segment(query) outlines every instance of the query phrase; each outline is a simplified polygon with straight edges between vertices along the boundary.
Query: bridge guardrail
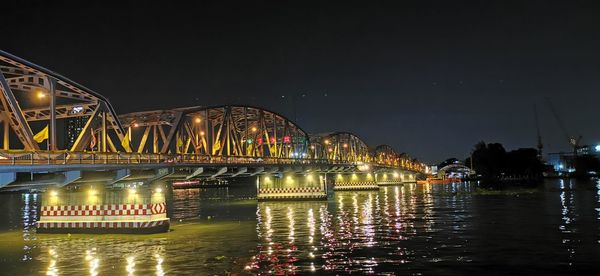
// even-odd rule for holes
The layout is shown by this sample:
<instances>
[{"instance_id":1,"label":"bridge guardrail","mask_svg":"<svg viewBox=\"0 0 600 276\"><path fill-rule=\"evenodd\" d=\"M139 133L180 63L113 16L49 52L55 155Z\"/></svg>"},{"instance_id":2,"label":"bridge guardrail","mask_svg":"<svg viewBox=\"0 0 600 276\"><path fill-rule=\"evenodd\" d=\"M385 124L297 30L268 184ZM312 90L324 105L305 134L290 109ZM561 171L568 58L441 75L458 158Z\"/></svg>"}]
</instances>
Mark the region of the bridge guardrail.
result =
<instances>
[{"instance_id":1,"label":"bridge guardrail","mask_svg":"<svg viewBox=\"0 0 600 276\"><path fill-rule=\"evenodd\" d=\"M256 157L238 156L216 156L192 154L165 154L143 153L112 152L108 153L98 152L43 151L7 150L0 150L0 166L35 165L93 165L110 164L114 165L139 164L234 164L238 165L242 164L289 165L354 165L369 164L391 168L396 168L417 171L417 170L400 166L386 162L376 162L364 163L339 160L296 158Z\"/></svg>"}]
</instances>

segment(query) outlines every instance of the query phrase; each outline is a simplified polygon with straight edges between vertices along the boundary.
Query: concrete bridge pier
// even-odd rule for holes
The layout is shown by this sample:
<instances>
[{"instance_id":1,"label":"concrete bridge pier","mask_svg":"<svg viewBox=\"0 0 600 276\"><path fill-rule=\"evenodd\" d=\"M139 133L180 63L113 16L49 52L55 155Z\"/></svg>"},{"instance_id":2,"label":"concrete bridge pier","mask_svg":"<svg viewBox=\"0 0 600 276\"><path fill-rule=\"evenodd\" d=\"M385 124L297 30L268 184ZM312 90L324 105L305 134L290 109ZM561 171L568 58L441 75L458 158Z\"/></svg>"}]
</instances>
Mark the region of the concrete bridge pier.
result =
<instances>
[{"instance_id":1,"label":"concrete bridge pier","mask_svg":"<svg viewBox=\"0 0 600 276\"><path fill-rule=\"evenodd\" d=\"M66 188L52 188L42 194L41 211L37 227L38 233L155 233L168 231L170 222L167 216L167 207L165 198L166 188L163 184L154 183L149 185L115 188L103 185L83 185Z\"/></svg>"},{"instance_id":2,"label":"concrete bridge pier","mask_svg":"<svg viewBox=\"0 0 600 276\"><path fill-rule=\"evenodd\" d=\"M379 186L377 185L377 181L374 173L369 172L365 173L354 172L352 173L336 173L334 180L334 190L378 190Z\"/></svg>"},{"instance_id":3,"label":"concrete bridge pier","mask_svg":"<svg viewBox=\"0 0 600 276\"><path fill-rule=\"evenodd\" d=\"M417 174L413 172L405 172L403 173L402 182L405 183L416 183L417 181Z\"/></svg>"},{"instance_id":4,"label":"concrete bridge pier","mask_svg":"<svg viewBox=\"0 0 600 276\"><path fill-rule=\"evenodd\" d=\"M326 199L327 195L326 174L314 172L304 172L298 173L294 171L289 171L287 172L283 172L259 175L257 178L257 197L259 201L268 200L287 200L296 199L317 200Z\"/></svg>"},{"instance_id":5,"label":"concrete bridge pier","mask_svg":"<svg viewBox=\"0 0 600 276\"><path fill-rule=\"evenodd\" d=\"M382 186L400 185L404 183L404 178L406 177L406 173L395 170L393 171L389 171L379 172L375 174L377 185Z\"/></svg>"}]
</instances>

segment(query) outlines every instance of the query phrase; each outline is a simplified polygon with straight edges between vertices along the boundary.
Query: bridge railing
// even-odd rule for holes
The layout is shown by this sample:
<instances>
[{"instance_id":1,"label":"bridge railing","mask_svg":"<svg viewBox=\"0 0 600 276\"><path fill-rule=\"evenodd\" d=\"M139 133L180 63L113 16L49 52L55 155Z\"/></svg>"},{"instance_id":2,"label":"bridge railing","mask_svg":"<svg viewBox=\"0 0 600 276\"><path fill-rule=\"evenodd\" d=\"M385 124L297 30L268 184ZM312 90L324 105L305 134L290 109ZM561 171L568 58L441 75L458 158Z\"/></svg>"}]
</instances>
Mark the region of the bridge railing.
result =
<instances>
[{"instance_id":1,"label":"bridge railing","mask_svg":"<svg viewBox=\"0 0 600 276\"><path fill-rule=\"evenodd\" d=\"M184 164L190 163L203 164L335 164L339 163L324 159L284 158L262 157L228 156L216 156L192 154L169 154L135 153L117 152L119 153L85 152L49 151L14 151L16 150L4 151L0 151L0 165L4 166L9 165L58 165L81 164L159 164L163 163Z\"/></svg>"},{"instance_id":2,"label":"bridge railing","mask_svg":"<svg viewBox=\"0 0 600 276\"><path fill-rule=\"evenodd\" d=\"M280 165L341 165L345 166L354 165L359 166L365 164L360 162L352 162L336 160L320 159L292 158L258 157L234 156L216 156L193 154L165 154L143 153L111 152L107 153L99 152L45 151L5 150L0 150L0 166L48 165L106 165L151 164L233 164ZM388 168L402 168L386 163L373 162L369 165Z\"/></svg>"}]
</instances>

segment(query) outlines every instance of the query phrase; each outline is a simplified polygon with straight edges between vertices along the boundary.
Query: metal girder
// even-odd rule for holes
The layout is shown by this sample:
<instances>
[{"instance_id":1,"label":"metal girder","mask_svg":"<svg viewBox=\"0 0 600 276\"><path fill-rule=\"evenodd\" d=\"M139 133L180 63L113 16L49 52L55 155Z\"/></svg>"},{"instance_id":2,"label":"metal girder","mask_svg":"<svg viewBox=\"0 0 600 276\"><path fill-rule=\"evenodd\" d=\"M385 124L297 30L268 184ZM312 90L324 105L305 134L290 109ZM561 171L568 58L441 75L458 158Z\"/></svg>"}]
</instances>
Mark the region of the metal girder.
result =
<instances>
[{"instance_id":1,"label":"metal girder","mask_svg":"<svg viewBox=\"0 0 600 276\"><path fill-rule=\"evenodd\" d=\"M56 143L56 121L75 117L90 116L101 104L106 113L105 117L108 125L116 134L119 139L123 138L123 129L120 123L116 118L116 112L105 97L61 75L35 64L0 50L0 71L3 76L2 93L2 109L12 129L25 149L32 150L39 150L38 144L32 140L33 136L29 122L44 121L49 121L49 146L53 149L58 149ZM19 104L16 99L22 96L16 97L14 93L22 93L29 97L40 97L38 102L24 100ZM40 103L48 105L39 107ZM50 100L48 104L48 94Z\"/></svg>"},{"instance_id":2,"label":"metal girder","mask_svg":"<svg viewBox=\"0 0 600 276\"><path fill-rule=\"evenodd\" d=\"M39 150L39 146L33 139L33 134L12 91L11 90L3 74L0 72L0 84L2 91L2 106L10 125L17 136L21 142L27 150Z\"/></svg>"},{"instance_id":3,"label":"metal girder","mask_svg":"<svg viewBox=\"0 0 600 276\"><path fill-rule=\"evenodd\" d=\"M97 105L94 110L90 115L84 127L79 134L77 139L73 145L71 149L71 151L83 151L86 147L86 146L90 141L92 133L93 128L97 118L98 118L98 114L101 107L100 105Z\"/></svg>"},{"instance_id":4,"label":"metal girder","mask_svg":"<svg viewBox=\"0 0 600 276\"><path fill-rule=\"evenodd\" d=\"M311 157L319 159L325 159L337 162L370 162L372 158L369 148L365 142L355 134L347 132L335 132L333 133L320 134L311 136Z\"/></svg>"},{"instance_id":5,"label":"metal girder","mask_svg":"<svg viewBox=\"0 0 600 276\"><path fill-rule=\"evenodd\" d=\"M222 167L224 168L220 168L215 174L211 175L210 179L214 179L219 176L227 172L228 170L228 168L226 167Z\"/></svg>"},{"instance_id":6,"label":"metal girder","mask_svg":"<svg viewBox=\"0 0 600 276\"><path fill-rule=\"evenodd\" d=\"M248 171L247 167L242 167L238 169L235 173L230 176L232 177L236 177L242 174L247 172Z\"/></svg>"},{"instance_id":7,"label":"metal girder","mask_svg":"<svg viewBox=\"0 0 600 276\"><path fill-rule=\"evenodd\" d=\"M59 119L72 118L77 117L90 116L94 111L98 105L97 103L89 103L85 104L70 104L60 105L56 106L56 118ZM28 122L48 120L50 119L50 110L47 106L42 108L32 108L23 110L25 118Z\"/></svg>"},{"instance_id":8,"label":"metal girder","mask_svg":"<svg viewBox=\"0 0 600 276\"><path fill-rule=\"evenodd\" d=\"M177 132L178 128L180 125L181 119L183 115L180 111L176 116L175 121L174 119L174 124L172 125L168 135L165 140L163 146L161 150L161 153L167 153L175 135Z\"/></svg>"},{"instance_id":9,"label":"metal girder","mask_svg":"<svg viewBox=\"0 0 600 276\"><path fill-rule=\"evenodd\" d=\"M16 172L7 172L3 173L0 173L0 188L2 188L16 181Z\"/></svg>"},{"instance_id":10,"label":"metal girder","mask_svg":"<svg viewBox=\"0 0 600 276\"><path fill-rule=\"evenodd\" d=\"M64 181L60 184L59 183L59 187L63 187L76 181L82 178L82 172L79 170L76 171L70 171L64 172L64 177L65 177Z\"/></svg>"},{"instance_id":11,"label":"metal girder","mask_svg":"<svg viewBox=\"0 0 600 276\"><path fill-rule=\"evenodd\" d=\"M192 171L192 174L191 174L187 176L186 175L186 180L188 180L197 176L203 173L204 172L204 168L202 167L198 167L200 168L195 169L193 173Z\"/></svg>"},{"instance_id":12,"label":"metal girder","mask_svg":"<svg viewBox=\"0 0 600 276\"><path fill-rule=\"evenodd\" d=\"M259 167L255 169L253 173L250 174L250 176L254 176L263 172L264 172L264 167Z\"/></svg>"}]
</instances>

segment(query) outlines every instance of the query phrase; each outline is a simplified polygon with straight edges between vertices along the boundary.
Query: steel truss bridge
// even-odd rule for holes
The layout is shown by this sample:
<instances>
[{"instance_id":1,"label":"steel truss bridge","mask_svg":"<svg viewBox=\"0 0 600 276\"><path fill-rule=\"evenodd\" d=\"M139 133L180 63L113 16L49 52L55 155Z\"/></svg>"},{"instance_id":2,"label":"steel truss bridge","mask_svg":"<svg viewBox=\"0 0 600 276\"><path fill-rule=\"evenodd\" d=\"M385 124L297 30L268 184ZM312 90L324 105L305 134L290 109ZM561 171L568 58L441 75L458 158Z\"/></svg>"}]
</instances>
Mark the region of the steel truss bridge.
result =
<instances>
[{"instance_id":1,"label":"steel truss bridge","mask_svg":"<svg viewBox=\"0 0 600 276\"><path fill-rule=\"evenodd\" d=\"M117 177L132 178L131 169L145 170L188 178L203 176L212 178L254 175L273 171L273 167L293 170L299 167L331 172L365 170L390 170L394 169L422 174L428 168L405 153L398 152L388 145L370 147L358 136L350 132L335 132L311 135L285 116L259 107L239 105L201 106L138 112L119 115L105 97L59 74L0 50L0 119L2 131L2 146L0 150L0 190L15 190L44 185L43 177L33 177L38 174L59 174L65 186L82 178L82 171L117 170ZM80 127L71 130L74 134L69 144L65 135L59 136L57 129L64 128L72 120L80 120ZM41 142L36 141L35 135L48 126L47 139ZM31 173L30 181L17 181L19 173ZM147 178L157 178L161 173L155 173Z\"/></svg>"}]
</instances>

